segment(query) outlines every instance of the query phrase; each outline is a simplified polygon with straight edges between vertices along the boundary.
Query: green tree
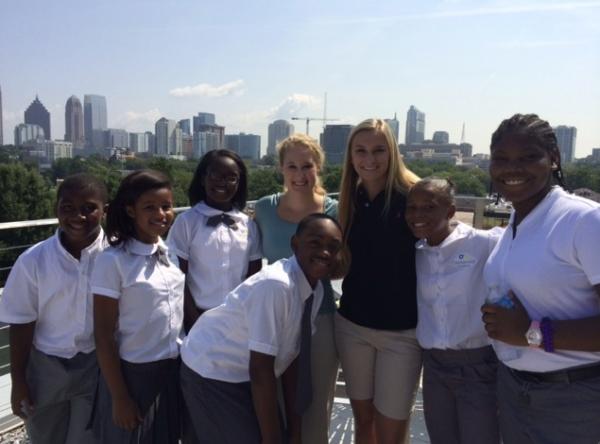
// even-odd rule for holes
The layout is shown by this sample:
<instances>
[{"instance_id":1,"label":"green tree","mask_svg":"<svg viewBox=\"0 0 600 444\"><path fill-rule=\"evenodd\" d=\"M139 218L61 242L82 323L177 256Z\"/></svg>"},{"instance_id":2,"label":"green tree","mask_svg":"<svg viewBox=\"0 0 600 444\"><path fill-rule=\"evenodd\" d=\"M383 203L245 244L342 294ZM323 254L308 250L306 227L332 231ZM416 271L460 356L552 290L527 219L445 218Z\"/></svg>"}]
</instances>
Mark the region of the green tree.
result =
<instances>
[{"instance_id":1,"label":"green tree","mask_svg":"<svg viewBox=\"0 0 600 444\"><path fill-rule=\"evenodd\" d=\"M267 195L280 191L282 188L282 182L279 174L275 168L256 168L249 170L248 185L248 200L255 200Z\"/></svg>"},{"instance_id":2,"label":"green tree","mask_svg":"<svg viewBox=\"0 0 600 444\"><path fill-rule=\"evenodd\" d=\"M323 185L327 192L330 193L338 192L341 184L342 169L342 165L333 165L331 166L327 166L323 172L322 177Z\"/></svg>"}]
</instances>

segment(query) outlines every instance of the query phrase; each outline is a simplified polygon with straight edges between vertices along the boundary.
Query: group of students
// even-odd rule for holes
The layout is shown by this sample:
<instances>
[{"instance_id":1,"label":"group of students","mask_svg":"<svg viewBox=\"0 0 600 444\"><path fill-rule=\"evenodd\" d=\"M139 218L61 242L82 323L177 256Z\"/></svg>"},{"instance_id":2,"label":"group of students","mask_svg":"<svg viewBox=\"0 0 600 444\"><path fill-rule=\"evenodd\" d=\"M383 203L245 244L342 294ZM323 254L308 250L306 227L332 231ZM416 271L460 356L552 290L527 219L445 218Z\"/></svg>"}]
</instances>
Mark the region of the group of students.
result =
<instances>
[{"instance_id":1,"label":"group of students","mask_svg":"<svg viewBox=\"0 0 600 444\"><path fill-rule=\"evenodd\" d=\"M24 252L14 265L0 301L0 321L10 323L12 410L25 419L32 443L241 443L326 443L338 367L342 367L355 420L356 444L406 442L411 411L422 370L425 420L432 443L597 443L600 438L600 265L595 249L600 245L600 205L565 192L556 137L550 125L534 114L517 114L503 121L492 137L490 175L494 189L514 205L507 229L478 230L452 220L456 210L453 182L440 178L420 179L405 167L390 129L384 120L368 119L353 128L348 141L338 202L327 196L319 179L325 156L315 140L297 133L279 144L279 163L284 191L258 200L253 220L246 215L247 171L239 156L227 150L210 151L200 161L189 189L190 209L175 219L171 183L162 173L145 169L126 176L109 205L103 182L82 173L66 178L58 187L56 211L60 226L55 235ZM330 278L345 276L337 309ZM106 212L105 231L99 226ZM270 266L261 268L263 256Z\"/></svg>"}]
</instances>

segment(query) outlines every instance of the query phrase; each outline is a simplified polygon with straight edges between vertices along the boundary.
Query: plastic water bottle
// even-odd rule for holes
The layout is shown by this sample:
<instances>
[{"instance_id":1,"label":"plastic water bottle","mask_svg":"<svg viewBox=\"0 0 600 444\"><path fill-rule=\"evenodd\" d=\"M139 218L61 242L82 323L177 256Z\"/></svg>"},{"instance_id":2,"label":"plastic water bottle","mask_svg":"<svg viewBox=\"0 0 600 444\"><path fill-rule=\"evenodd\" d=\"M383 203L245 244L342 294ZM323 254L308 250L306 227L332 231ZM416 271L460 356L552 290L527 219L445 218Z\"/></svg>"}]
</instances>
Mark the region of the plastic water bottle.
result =
<instances>
[{"instance_id":1,"label":"plastic water bottle","mask_svg":"<svg viewBox=\"0 0 600 444\"><path fill-rule=\"evenodd\" d=\"M487 303L499 306L508 309L514 308L514 303L506 291L502 291L499 285L493 285L488 288L488 295L486 299ZM514 346L510 345L498 340L492 340L493 347L499 360L505 362L517 359L521 356L521 351Z\"/></svg>"},{"instance_id":2,"label":"plastic water bottle","mask_svg":"<svg viewBox=\"0 0 600 444\"><path fill-rule=\"evenodd\" d=\"M489 287L487 300L485 301L491 304L496 305L508 309L514 308L514 304L513 300L509 297L507 293L500 290L500 285L494 285Z\"/></svg>"}]
</instances>

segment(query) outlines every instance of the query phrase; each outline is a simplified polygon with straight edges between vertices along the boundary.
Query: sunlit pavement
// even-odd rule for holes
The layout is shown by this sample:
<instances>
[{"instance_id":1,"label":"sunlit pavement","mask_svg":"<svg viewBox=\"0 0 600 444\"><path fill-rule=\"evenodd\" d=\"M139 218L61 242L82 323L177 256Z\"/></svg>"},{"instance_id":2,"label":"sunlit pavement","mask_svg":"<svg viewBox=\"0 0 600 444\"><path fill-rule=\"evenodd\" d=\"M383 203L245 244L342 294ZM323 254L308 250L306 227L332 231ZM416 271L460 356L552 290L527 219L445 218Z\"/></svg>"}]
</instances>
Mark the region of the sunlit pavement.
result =
<instances>
[{"instance_id":1,"label":"sunlit pavement","mask_svg":"<svg viewBox=\"0 0 600 444\"><path fill-rule=\"evenodd\" d=\"M329 442L332 444L349 444L354 443L353 435L354 433L354 423L351 408L348 400L345 396L344 385L343 381L339 381L336 390L336 396L332 414L329 436ZM427 433L423 413L423 406L421 394L421 390L418 391L413 414L411 418L410 435L410 443L430 443Z\"/></svg>"}]
</instances>

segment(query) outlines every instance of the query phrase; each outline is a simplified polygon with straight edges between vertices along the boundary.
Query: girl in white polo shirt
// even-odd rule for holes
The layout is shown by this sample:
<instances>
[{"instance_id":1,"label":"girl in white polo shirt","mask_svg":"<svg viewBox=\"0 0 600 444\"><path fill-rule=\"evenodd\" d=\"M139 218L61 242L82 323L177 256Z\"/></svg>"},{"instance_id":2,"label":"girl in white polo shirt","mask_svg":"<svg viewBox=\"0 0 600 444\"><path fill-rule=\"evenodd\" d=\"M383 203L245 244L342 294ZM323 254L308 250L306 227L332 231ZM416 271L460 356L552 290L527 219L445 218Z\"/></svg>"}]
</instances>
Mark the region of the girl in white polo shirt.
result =
<instances>
[{"instance_id":1,"label":"girl in white polo shirt","mask_svg":"<svg viewBox=\"0 0 600 444\"><path fill-rule=\"evenodd\" d=\"M174 218L171 184L164 174L150 170L140 170L124 178L107 212L107 235L112 246L99 257L92 279L96 346L101 373L93 420L94 433L102 443L178 443L180 431L180 403L178 374L179 362L179 339L182 328L184 276L178 266L176 256L169 252L161 237L168 229Z\"/></svg>"},{"instance_id":2,"label":"girl in white polo shirt","mask_svg":"<svg viewBox=\"0 0 600 444\"><path fill-rule=\"evenodd\" d=\"M484 264L503 230L497 229L487 231L477 230L465 224L450 222L455 213L454 186L448 179L426 178L415 184L408 194L406 213L406 220L415 237L420 239L416 245L418 321L416 332L417 339L423 349L423 394L425 418L430 439L433 444L491 444L500 442L497 416L496 381L497 359L480 318L480 308L486 298L486 289L482 274Z\"/></svg>"},{"instance_id":3,"label":"girl in white polo shirt","mask_svg":"<svg viewBox=\"0 0 600 444\"><path fill-rule=\"evenodd\" d=\"M204 155L198 165L188 191L189 200L192 208L178 216L169 233L168 243L174 253L178 256L181 269L186 275L185 310L184 324L187 332L202 313L221 304L226 294L237 286L247 277L257 272L261 267L260 237L256 224L244 212L247 196L247 168L239 156L232 151L222 149L210 151Z\"/></svg>"},{"instance_id":4,"label":"girl in white polo shirt","mask_svg":"<svg viewBox=\"0 0 600 444\"><path fill-rule=\"evenodd\" d=\"M498 288L513 299L514 307L510 309L490 304L483 305L483 321L502 362L498 372L498 395L501 433L504 443L560 443L597 444L600 440L600 253L600 204L564 192L559 148L552 126L534 114L517 114L503 122L492 136L490 174L493 185L515 207L508 228L491 254L484 270L484 277L489 288Z\"/></svg>"}]
</instances>

